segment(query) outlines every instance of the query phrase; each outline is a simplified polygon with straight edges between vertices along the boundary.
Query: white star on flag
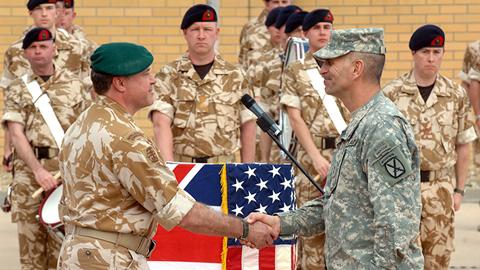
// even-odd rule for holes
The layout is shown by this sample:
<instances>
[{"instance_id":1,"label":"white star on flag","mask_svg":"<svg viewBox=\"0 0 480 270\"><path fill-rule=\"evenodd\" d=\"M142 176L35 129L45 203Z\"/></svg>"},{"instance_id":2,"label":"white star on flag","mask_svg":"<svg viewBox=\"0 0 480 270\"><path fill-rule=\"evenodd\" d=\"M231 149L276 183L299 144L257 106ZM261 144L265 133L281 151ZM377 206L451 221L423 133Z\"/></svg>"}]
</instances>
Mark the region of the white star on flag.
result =
<instances>
[{"instance_id":1,"label":"white star on flag","mask_svg":"<svg viewBox=\"0 0 480 270\"><path fill-rule=\"evenodd\" d=\"M272 191L272 195L271 195L267 197L272 199L272 203L273 203L277 200L280 201L279 197L280 193L281 192L275 193L275 191Z\"/></svg>"},{"instance_id":2,"label":"white star on flag","mask_svg":"<svg viewBox=\"0 0 480 270\"><path fill-rule=\"evenodd\" d=\"M260 191L261 191L265 188L266 189L268 189L267 186L268 181L264 181L260 178L259 177L260 182L257 184L255 185L259 186Z\"/></svg>"},{"instance_id":3,"label":"white star on flag","mask_svg":"<svg viewBox=\"0 0 480 270\"><path fill-rule=\"evenodd\" d=\"M292 187L291 185L291 181L284 177L284 181L281 183L280 183L283 187L284 185L284 190L288 189L286 188L290 188Z\"/></svg>"},{"instance_id":4,"label":"white star on flag","mask_svg":"<svg viewBox=\"0 0 480 270\"><path fill-rule=\"evenodd\" d=\"M251 194L249 190L248 192L248 196L243 197L247 200L248 200L248 203L251 203L252 201L256 202L256 201L255 197L256 193Z\"/></svg>"},{"instance_id":5,"label":"white star on flag","mask_svg":"<svg viewBox=\"0 0 480 270\"><path fill-rule=\"evenodd\" d=\"M245 172L244 173L248 175L248 179L252 176L256 176L255 173L256 168L252 169L251 170L250 166L248 166L248 170Z\"/></svg>"},{"instance_id":6,"label":"white star on flag","mask_svg":"<svg viewBox=\"0 0 480 270\"><path fill-rule=\"evenodd\" d=\"M244 190L243 186L241 185L245 182L243 181L239 182L238 179L235 179L236 183L231 186L235 187L235 190L236 192L240 189Z\"/></svg>"},{"instance_id":7,"label":"white star on flag","mask_svg":"<svg viewBox=\"0 0 480 270\"><path fill-rule=\"evenodd\" d=\"M242 215L243 217L243 213L242 211L243 207L244 206L240 207L236 204L235 204L236 206L234 210L231 212L234 212L236 216Z\"/></svg>"},{"instance_id":8,"label":"white star on flag","mask_svg":"<svg viewBox=\"0 0 480 270\"><path fill-rule=\"evenodd\" d=\"M278 209L283 212L287 212L291 210L290 209L291 206L286 204L285 202L284 205L282 208Z\"/></svg>"},{"instance_id":9,"label":"white star on flag","mask_svg":"<svg viewBox=\"0 0 480 270\"><path fill-rule=\"evenodd\" d=\"M258 211L256 212L267 214L266 209L268 206L262 206L262 204L260 204L260 206L254 211Z\"/></svg>"},{"instance_id":10,"label":"white star on flag","mask_svg":"<svg viewBox=\"0 0 480 270\"><path fill-rule=\"evenodd\" d=\"M275 178L275 175L279 175L280 177L280 173L279 170L280 172L280 167L277 167L277 168L274 166L272 166L272 170L268 171L268 172L272 173L272 179Z\"/></svg>"}]
</instances>

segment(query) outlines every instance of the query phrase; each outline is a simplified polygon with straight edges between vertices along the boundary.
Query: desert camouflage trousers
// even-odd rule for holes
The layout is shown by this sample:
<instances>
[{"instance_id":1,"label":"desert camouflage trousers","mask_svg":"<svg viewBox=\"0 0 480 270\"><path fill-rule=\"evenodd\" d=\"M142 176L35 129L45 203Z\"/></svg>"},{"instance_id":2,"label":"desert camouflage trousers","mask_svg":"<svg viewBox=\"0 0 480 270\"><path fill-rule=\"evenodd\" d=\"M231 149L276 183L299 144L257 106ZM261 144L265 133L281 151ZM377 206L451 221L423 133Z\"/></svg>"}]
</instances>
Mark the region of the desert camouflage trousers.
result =
<instances>
[{"instance_id":1,"label":"desert camouflage trousers","mask_svg":"<svg viewBox=\"0 0 480 270\"><path fill-rule=\"evenodd\" d=\"M51 236L46 227L39 222L38 217L38 210L45 196L38 196L36 199L30 197L40 187L34 179L33 175L23 162L17 160L14 162L15 168L15 174L13 179L12 194L12 222L17 223L21 269L26 270L56 269L58 254L61 244L56 238ZM49 164L44 163L44 167L48 170ZM57 162L52 160L49 162Z\"/></svg>"},{"instance_id":2,"label":"desert camouflage trousers","mask_svg":"<svg viewBox=\"0 0 480 270\"><path fill-rule=\"evenodd\" d=\"M325 234L323 233L314 236L306 237L298 237L297 246L297 269L306 270L316 270L325 269L324 247L325 243ZM320 197L320 193L298 169L296 175L295 187L296 203L297 207L300 207L307 202L313 199ZM310 174L314 179L317 174L312 164L312 160L311 159L303 148L300 148L297 155L298 160ZM333 150L323 150L321 153L323 157L330 161L331 161ZM321 186L323 184L321 179L316 182Z\"/></svg>"},{"instance_id":3,"label":"desert camouflage trousers","mask_svg":"<svg viewBox=\"0 0 480 270\"><path fill-rule=\"evenodd\" d=\"M85 269L92 270L110 270L125 269L144 270L149 269L145 256L138 254L135 252L115 244L94 238L76 235L68 234L65 239L62 245L59 257L57 270L81 270Z\"/></svg>"},{"instance_id":4,"label":"desert camouflage trousers","mask_svg":"<svg viewBox=\"0 0 480 270\"><path fill-rule=\"evenodd\" d=\"M453 167L445 170L449 171L446 175L429 182L421 182L422 211L420 231L422 251L425 261L425 270L434 270L448 269L452 252L454 251L454 212L453 193L455 180Z\"/></svg>"}]
</instances>

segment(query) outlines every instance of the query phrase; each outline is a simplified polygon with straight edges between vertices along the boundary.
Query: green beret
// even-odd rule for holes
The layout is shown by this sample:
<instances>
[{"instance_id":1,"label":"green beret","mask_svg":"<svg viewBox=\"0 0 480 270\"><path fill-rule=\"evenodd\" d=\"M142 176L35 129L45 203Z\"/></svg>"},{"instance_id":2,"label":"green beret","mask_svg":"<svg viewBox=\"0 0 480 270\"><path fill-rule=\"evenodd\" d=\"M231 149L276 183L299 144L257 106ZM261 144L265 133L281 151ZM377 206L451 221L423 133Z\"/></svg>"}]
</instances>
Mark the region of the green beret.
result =
<instances>
[{"instance_id":1,"label":"green beret","mask_svg":"<svg viewBox=\"0 0 480 270\"><path fill-rule=\"evenodd\" d=\"M91 57L91 68L96 72L118 76L127 76L136 74L141 72L148 68L153 63L153 55L143 46L131 43L121 42L116 42L114 43L108 43L102 45L95 50Z\"/></svg>"}]
</instances>

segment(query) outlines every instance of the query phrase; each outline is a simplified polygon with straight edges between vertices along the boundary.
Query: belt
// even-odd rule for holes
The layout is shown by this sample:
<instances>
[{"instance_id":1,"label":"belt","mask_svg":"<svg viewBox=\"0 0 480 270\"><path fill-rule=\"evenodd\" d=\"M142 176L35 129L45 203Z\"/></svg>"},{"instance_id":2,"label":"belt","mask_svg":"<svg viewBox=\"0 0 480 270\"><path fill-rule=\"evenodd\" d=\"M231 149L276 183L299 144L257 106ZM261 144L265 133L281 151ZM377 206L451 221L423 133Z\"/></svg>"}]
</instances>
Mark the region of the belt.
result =
<instances>
[{"instance_id":1,"label":"belt","mask_svg":"<svg viewBox=\"0 0 480 270\"><path fill-rule=\"evenodd\" d=\"M314 139L318 147L322 149L335 149L336 147L336 138L334 137L315 137Z\"/></svg>"},{"instance_id":2,"label":"belt","mask_svg":"<svg viewBox=\"0 0 480 270\"><path fill-rule=\"evenodd\" d=\"M211 157L208 156L204 157L192 157L191 160L192 163L208 163L208 159L213 158Z\"/></svg>"},{"instance_id":3,"label":"belt","mask_svg":"<svg viewBox=\"0 0 480 270\"><path fill-rule=\"evenodd\" d=\"M447 167L439 170L421 170L420 173L420 181L423 182L428 182L449 176L451 176L453 172L454 174L454 169L451 167Z\"/></svg>"},{"instance_id":4,"label":"belt","mask_svg":"<svg viewBox=\"0 0 480 270\"><path fill-rule=\"evenodd\" d=\"M38 160L45 159L49 159L57 157L59 153L59 149L55 148L45 147L39 147L33 146L32 149L34 153L34 154Z\"/></svg>"},{"instance_id":5,"label":"belt","mask_svg":"<svg viewBox=\"0 0 480 270\"><path fill-rule=\"evenodd\" d=\"M80 236L89 237L105 241L117 245L121 246L149 258L153 251L155 247L156 243L154 240L144 237L132 234L125 233L111 232L101 231L89 228L86 228L77 226L73 226L73 229L69 230L72 226L67 226L67 233Z\"/></svg>"}]
</instances>

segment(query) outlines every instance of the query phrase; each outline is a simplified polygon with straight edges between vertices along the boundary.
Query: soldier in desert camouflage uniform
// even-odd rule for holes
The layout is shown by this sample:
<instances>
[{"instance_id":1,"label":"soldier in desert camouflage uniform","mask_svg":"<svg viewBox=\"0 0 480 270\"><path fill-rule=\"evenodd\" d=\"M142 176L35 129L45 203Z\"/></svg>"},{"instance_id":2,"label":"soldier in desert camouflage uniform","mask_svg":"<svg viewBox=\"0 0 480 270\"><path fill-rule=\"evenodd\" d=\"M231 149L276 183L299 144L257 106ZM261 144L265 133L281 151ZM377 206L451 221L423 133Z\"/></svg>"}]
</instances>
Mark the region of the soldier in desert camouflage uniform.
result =
<instances>
[{"instance_id":1,"label":"soldier in desert camouflage uniform","mask_svg":"<svg viewBox=\"0 0 480 270\"><path fill-rule=\"evenodd\" d=\"M270 38L269 33L265 27L265 23L268 13L275 8L279 7L283 7L289 5L291 1L289 0L264 0L265 8L258 17L253 19L243 26L240 36L240 42L239 63L245 71L249 68L250 64L255 64L260 56L256 51L262 50L263 47L267 45Z\"/></svg>"},{"instance_id":2,"label":"soldier in desert camouflage uniform","mask_svg":"<svg viewBox=\"0 0 480 270\"><path fill-rule=\"evenodd\" d=\"M198 233L242 238L263 245L272 244L272 233L270 228L262 224L255 226L250 225L238 218L224 215L206 206L196 202L188 193L179 188L173 174L167 167L156 146L133 121L133 115L139 110L152 104L154 100L153 87L155 80L151 72L153 57L144 47L129 43L109 43L99 47L92 56L92 80L98 96L94 104L85 111L66 133L60 155L60 168L64 181L60 212L67 234L61 250L57 269L149 269L146 260L153 248L152 239L158 224L168 230L178 225L188 230Z\"/></svg>"},{"instance_id":3,"label":"soldier in desert camouflage uniform","mask_svg":"<svg viewBox=\"0 0 480 270\"><path fill-rule=\"evenodd\" d=\"M477 134L480 130L480 40L473 42L468 45L465 52L462 70L460 74L462 81L462 85L466 90L469 96L472 107L475 114L475 119ZM480 166L480 139L477 138L474 143L474 162L477 167Z\"/></svg>"},{"instance_id":4,"label":"soldier in desert camouflage uniform","mask_svg":"<svg viewBox=\"0 0 480 270\"><path fill-rule=\"evenodd\" d=\"M412 52L414 64L412 71L391 82L384 87L384 92L396 105L409 121L413 128L420 151L421 162L422 216L420 229L423 254L425 258L425 269L448 269L451 254L453 250L454 230L454 212L459 209L463 196L463 191L467 176L469 143L477 137L473 125L468 97L464 89L453 81L439 74L439 70L444 53L444 45L445 37L444 32L436 25L424 25L416 30L410 40L409 46Z\"/></svg>"},{"instance_id":5,"label":"soldier in desert camouflage uniform","mask_svg":"<svg viewBox=\"0 0 480 270\"><path fill-rule=\"evenodd\" d=\"M30 94L23 80L19 78L13 81L6 90L5 111L1 122L8 127L16 153L14 160L15 173L13 178L12 201L12 221L17 223L19 239L21 269L55 269L60 244L48 235L46 228L40 224L36 217L43 197L31 198L32 193L40 187L47 191L57 185L52 175L58 171L58 162L57 155L59 150L53 136L40 112L34 105ZM86 108L88 97L79 78L66 69L57 69L53 63L55 48L52 35L46 28L35 28L26 35L23 42L24 55L32 69L28 74L27 81L37 81L41 89L48 95L52 107L63 129L66 130L81 112Z\"/></svg>"},{"instance_id":6,"label":"soldier in desert camouflage uniform","mask_svg":"<svg viewBox=\"0 0 480 270\"><path fill-rule=\"evenodd\" d=\"M56 0L31 0L26 4L34 24L23 34L25 34L34 27L43 27L48 29L55 36L56 54L53 61L57 69L66 69L78 76L83 80L87 80L89 69L89 65L84 56L82 47L79 41L70 36L64 29L55 29L55 20L58 12L55 5ZM3 93L14 80L22 76L30 71L30 65L23 55L22 45L23 35L20 39L12 44L6 51L4 57L3 75L0 80L0 89ZM7 157L12 153L12 149L8 133L5 133L4 152L4 156Z\"/></svg>"},{"instance_id":7,"label":"soldier in desert camouflage uniform","mask_svg":"<svg viewBox=\"0 0 480 270\"><path fill-rule=\"evenodd\" d=\"M254 213L246 219L251 223L257 220L268 223L283 236L294 234L309 235L325 232L326 237L325 252L327 269L423 269L423 259L418 242L421 207L419 173L419 155L413 132L408 122L388 99L380 92L380 79L385 59L384 52L383 29L349 29L347 30L332 31L330 43L313 55L320 60L324 61L320 71L325 80L326 93L339 98L352 114L352 119L338 140L329 172L324 196L311 201L296 210L276 216L270 216Z\"/></svg>"},{"instance_id":8,"label":"soldier in desert camouflage uniform","mask_svg":"<svg viewBox=\"0 0 480 270\"><path fill-rule=\"evenodd\" d=\"M255 149L255 127L254 116L241 104L240 99L248 90L248 86L240 70L224 60L214 49L214 44L218 37L217 17L214 9L206 5L195 5L187 11L181 24L188 47L188 52L179 59L163 67L157 75L158 87L156 87L159 98L151 108L150 115L153 123L156 140L165 159L169 161L173 160L177 161L202 163L209 162L229 162L240 161L237 157L240 149L242 162L254 162Z\"/></svg>"},{"instance_id":9,"label":"soldier in desert camouflage uniform","mask_svg":"<svg viewBox=\"0 0 480 270\"><path fill-rule=\"evenodd\" d=\"M303 22L302 29L309 40L309 50L306 54L303 64L299 61L288 65L284 72L281 99L280 103L284 105L289 116L291 125L300 144L297 156L297 160L306 168L310 175L319 175L318 185L321 185L327 174L335 145L335 140L339 135L325 108L319 93L313 88L312 83L306 71L313 68L320 69L312 54L324 47L328 42L333 25L333 16L328 9L318 9L308 13ZM325 241L325 235L321 234L310 237L299 237L297 244L297 269L325 269L323 249ZM308 201L320 197L320 193L308 180L302 173L297 175L295 185L296 203L299 208Z\"/></svg>"},{"instance_id":10,"label":"soldier in desert camouflage uniform","mask_svg":"<svg viewBox=\"0 0 480 270\"><path fill-rule=\"evenodd\" d=\"M77 16L74 6L74 0L63 0L57 1L57 8L63 10L58 17L56 21L56 27L64 29L71 35L81 42L86 59L88 60L90 56L97 47L97 44L91 40L87 38L83 28L76 24L74 24L74 20Z\"/></svg>"}]
</instances>

